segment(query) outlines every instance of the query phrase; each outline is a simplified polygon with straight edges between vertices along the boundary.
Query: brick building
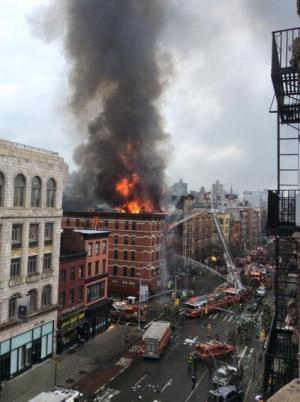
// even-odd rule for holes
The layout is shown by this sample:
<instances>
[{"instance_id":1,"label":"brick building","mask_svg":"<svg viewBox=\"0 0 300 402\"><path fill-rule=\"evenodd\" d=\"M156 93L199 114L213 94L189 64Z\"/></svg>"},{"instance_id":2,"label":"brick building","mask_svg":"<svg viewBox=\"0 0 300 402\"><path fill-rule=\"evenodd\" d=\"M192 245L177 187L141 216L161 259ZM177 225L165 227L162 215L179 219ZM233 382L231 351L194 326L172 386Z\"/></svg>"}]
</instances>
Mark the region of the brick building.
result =
<instances>
[{"instance_id":1,"label":"brick building","mask_svg":"<svg viewBox=\"0 0 300 402\"><path fill-rule=\"evenodd\" d=\"M11 378L30 368L34 364L50 357L55 350L56 343L54 339L54 333L57 323L59 255L62 209L62 196L63 182L67 174L67 167L61 157L56 153L6 141L0 139L0 263L1 267L0 284L0 380Z\"/></svg>"},{"instance_id":2,"label":"brick building","mask_svg":"<svg viewBox=\"0 0 300 402\"><path fill-rule=\"evenodd\" d=\"M64 229L62 234L60 263L59 296L59 302L58 339L60 351L76 344L82 339L87 340L92 337L107 329L110 319L110 313L111 301L107 298L108 290L108 246L109 232L105 231L86 229Z\"/></svg>"},{"instance_id":3,"label":"brick building","mask_svg":"<svg viewBox=\"0 0 300 402\"><path fill-rule=\"evenodd\" d=\"M64 212L63 227L82 228L94 228L106 230L110 231L108 271L108 279L109 295L134 296L138 295L140 282L147 287L151 292L160 286L161 250L161 240L164 229L165 214L161 213L140 213L136 214L113 212L98 213L92 212L68 212Z\"/></svg>"}]
</instances>

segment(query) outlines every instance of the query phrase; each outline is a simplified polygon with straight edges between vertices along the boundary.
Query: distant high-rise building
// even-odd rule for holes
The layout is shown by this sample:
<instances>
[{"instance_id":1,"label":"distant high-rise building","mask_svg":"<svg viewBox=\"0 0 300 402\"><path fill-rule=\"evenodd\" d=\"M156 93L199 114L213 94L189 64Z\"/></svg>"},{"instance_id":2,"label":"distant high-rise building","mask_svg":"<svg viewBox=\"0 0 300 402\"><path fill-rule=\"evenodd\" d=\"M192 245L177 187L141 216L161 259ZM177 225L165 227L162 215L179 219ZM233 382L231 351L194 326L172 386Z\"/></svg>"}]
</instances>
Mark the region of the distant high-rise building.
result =
<instances>
[{"instance_id":1,"label":"distant high-rise building","mask_svg":"<svg viewBox=\"0 0 300 402\"><path fill-rule=\"evenodd\" d=\"M179 182L173 184L172 187L172 197L176 200L177 200L182 196L184 196L188 194L188 184L182 181L184 180L180 179Z\"/></svg>"},{"instance_id":2,"label":"distant high-rise building","mask_svg":"<svg viewBox=\"0 0 300 402\"><path fill-rule=\"evenodd\" d=\"M224 198L224 193L223 184L220 183L219 180L216 180L216 183L212 185L212 201L222 201Z\"/></svg>"}]
</instances>

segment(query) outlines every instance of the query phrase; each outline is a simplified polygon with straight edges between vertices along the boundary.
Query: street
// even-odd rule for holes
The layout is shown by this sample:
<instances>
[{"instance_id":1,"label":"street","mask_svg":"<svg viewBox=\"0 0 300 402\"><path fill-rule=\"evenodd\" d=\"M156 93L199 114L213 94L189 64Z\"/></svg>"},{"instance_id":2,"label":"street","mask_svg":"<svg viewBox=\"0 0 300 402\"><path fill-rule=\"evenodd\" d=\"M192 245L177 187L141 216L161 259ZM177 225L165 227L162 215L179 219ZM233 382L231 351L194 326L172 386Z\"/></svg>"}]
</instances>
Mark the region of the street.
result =
<instances>
[{"instance_id":1,"label":"street","mask_svg":"<svg viewBox=\"0 0 300 402\"><path fill-rule=\"evenodd\" d=\"M217 333L222 341L226 341L228 332L234 324L233 316L229 313L220 312L201 319L193 319L185 320L183 326L176 329L176 335L171 344L160 360L151 360L140 357L130 367L100 390L94 400L98 402L139 401L155 401L166 402L170 401L199 402L205 402L207 398L209 389L213 387L211 380L214 368L202 362L198 362L196 370L196 384L193 391L192 386L192 380L193 368L188 367L186 359L189 352L193 351L195 341L207 341L210 335L213 339ZM250 375L251 361L255 351L253 346L239 344L235 354L231 357L224 358L225 362L235 365L242 362L244 367L244 378ZM215 363L219 366L223 363L218 359Z\"/></svg>"}]
</instances>

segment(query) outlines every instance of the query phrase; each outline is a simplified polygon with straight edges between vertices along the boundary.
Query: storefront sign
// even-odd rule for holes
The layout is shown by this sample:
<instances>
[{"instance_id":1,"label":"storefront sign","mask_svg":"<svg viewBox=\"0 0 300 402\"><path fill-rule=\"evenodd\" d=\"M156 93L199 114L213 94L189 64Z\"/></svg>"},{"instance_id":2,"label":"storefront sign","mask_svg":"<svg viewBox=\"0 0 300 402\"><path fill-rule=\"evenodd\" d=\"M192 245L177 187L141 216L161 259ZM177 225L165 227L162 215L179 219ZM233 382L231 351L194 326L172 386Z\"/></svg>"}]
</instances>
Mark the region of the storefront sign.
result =
<instances>
[{"instance_id":1,"label":"storefront sign","mask_svg":"<svg viewBox=\"0 0 300 402\"><path fill-rule=\"evenodd\" d=\"M66 318L61 320L59 326L60 330L63 330L68 327L79 321L83 320L85 317L85 311L82 311L78 313Z\"/></svg>"}]
</instances>

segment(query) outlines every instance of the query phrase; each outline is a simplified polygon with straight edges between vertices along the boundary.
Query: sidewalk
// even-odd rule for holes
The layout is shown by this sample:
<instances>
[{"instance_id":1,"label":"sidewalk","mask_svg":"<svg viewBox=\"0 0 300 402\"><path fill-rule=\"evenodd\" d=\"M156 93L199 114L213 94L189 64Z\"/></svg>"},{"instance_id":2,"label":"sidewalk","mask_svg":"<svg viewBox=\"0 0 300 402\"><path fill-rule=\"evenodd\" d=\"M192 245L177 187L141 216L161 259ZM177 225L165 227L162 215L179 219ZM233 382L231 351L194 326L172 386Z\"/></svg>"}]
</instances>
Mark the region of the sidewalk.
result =
<instances>
[{"instance_id":1,"label":"sidewalk","mask_svg":"<svg viewBox=\"0 0 300 402\"><path fill-rule=\"evenodd\" d=\"M100 372L111 365L114 359L118 359L129 347L139 340L141 336L141 332L134 327L130 327L115 325L110 329L77 348L58 356L54 359L50 359L38 365L35 365L32 369L17 377L3 384L3 388L0 397L0 402L26 402L41 392L49 390L53 388L55 384L55 375L57 385L77 388L81 389L80 384L85 384L84 391L88 392L87 381L91 372L97 372L99 377ZM103 385L103 380L99 382L99 385L94 383L97 376L93 375L93 391ZM127 338L125 342L125 335Z\"/></svg>"}]
</instances>

